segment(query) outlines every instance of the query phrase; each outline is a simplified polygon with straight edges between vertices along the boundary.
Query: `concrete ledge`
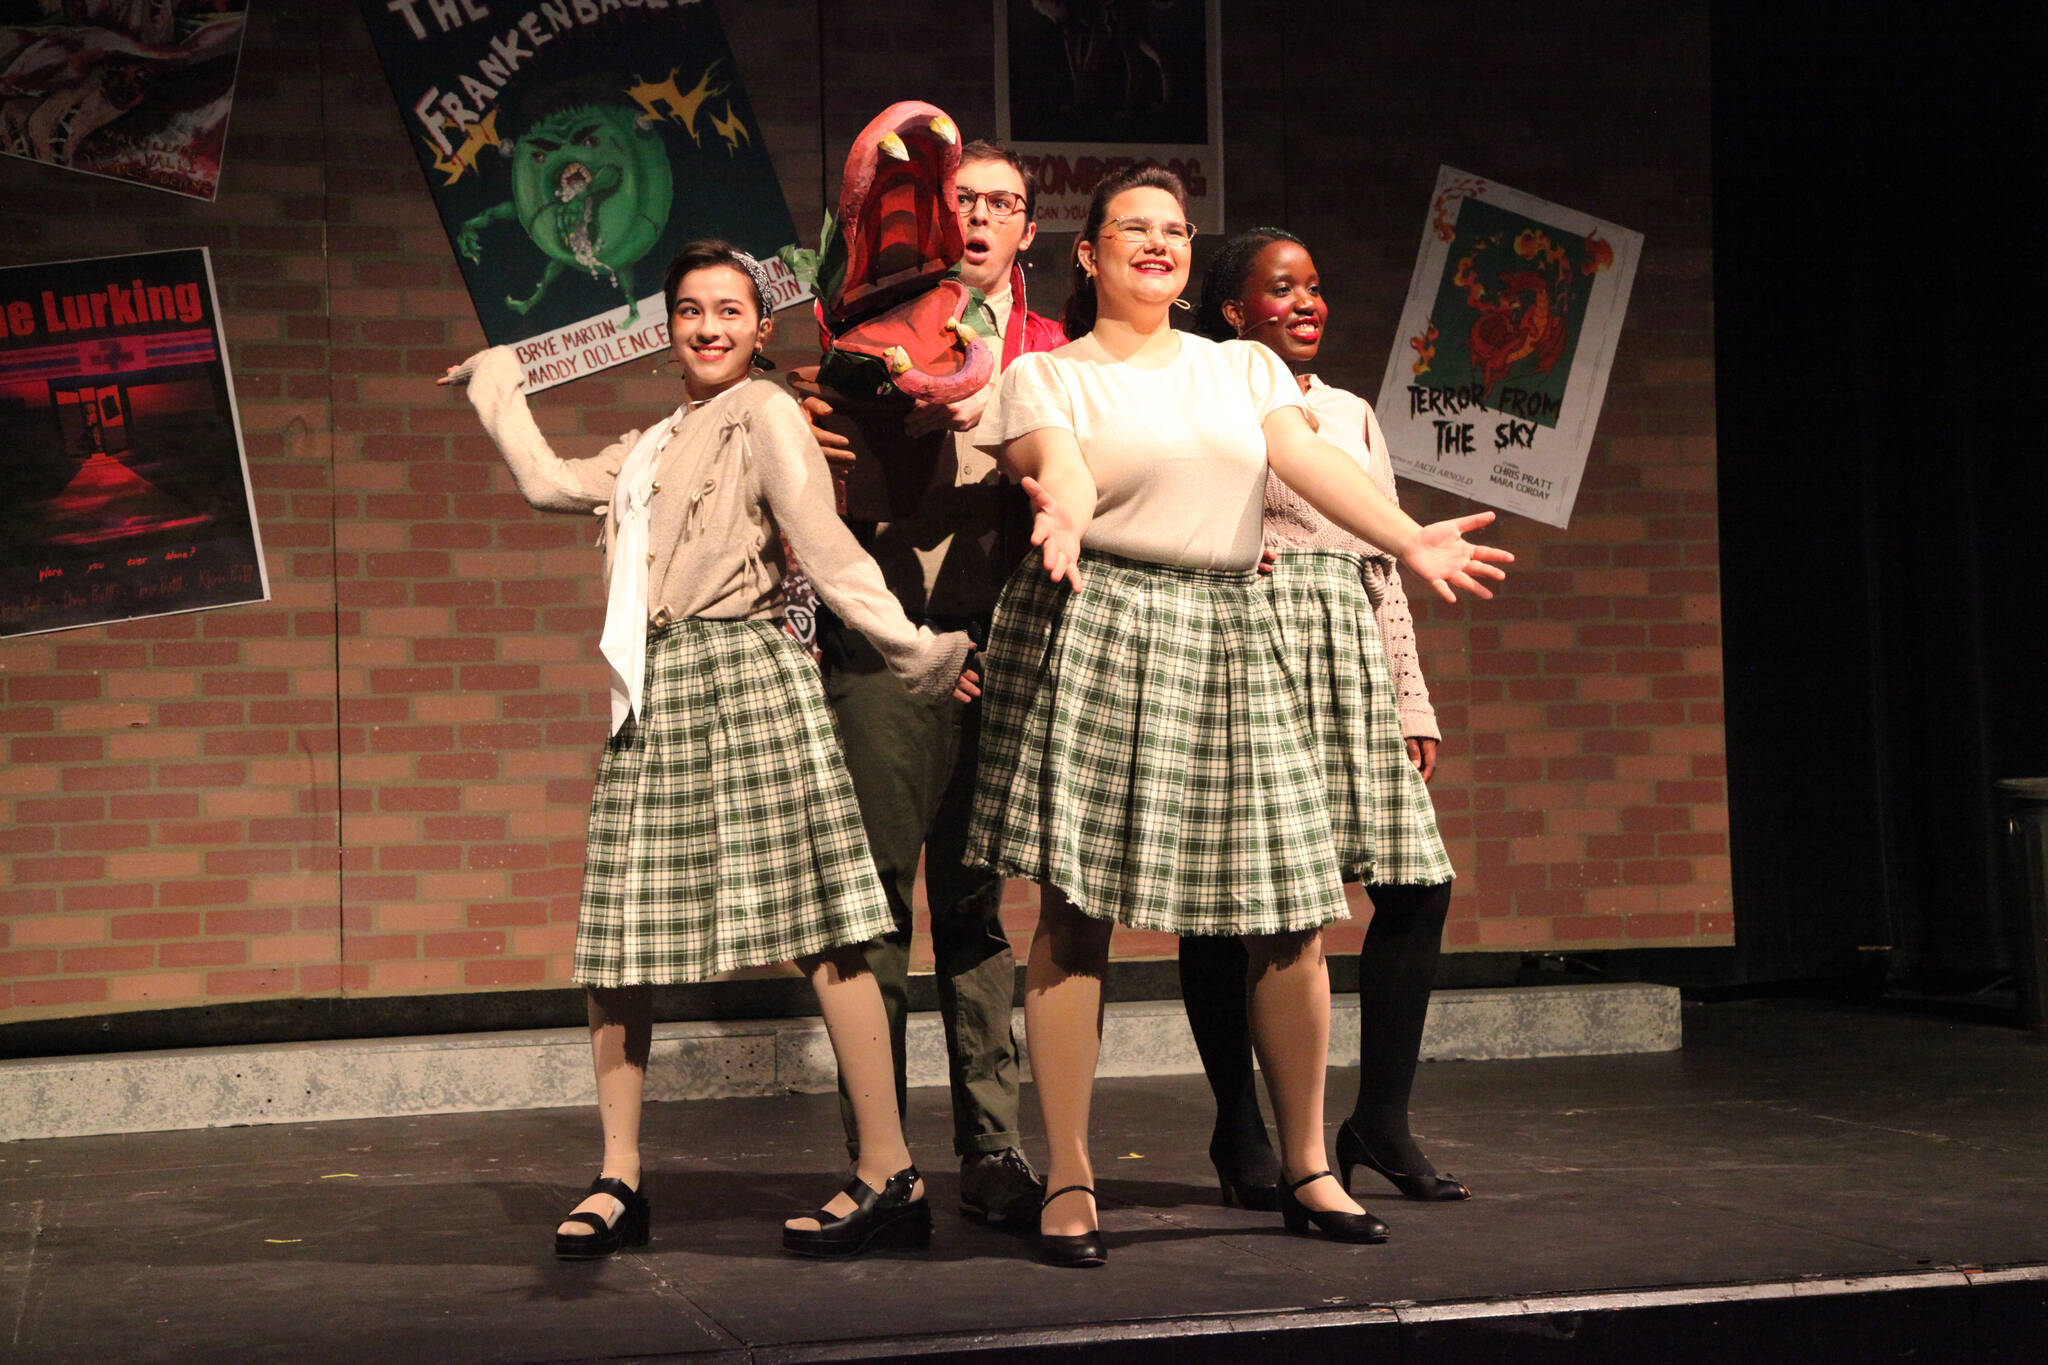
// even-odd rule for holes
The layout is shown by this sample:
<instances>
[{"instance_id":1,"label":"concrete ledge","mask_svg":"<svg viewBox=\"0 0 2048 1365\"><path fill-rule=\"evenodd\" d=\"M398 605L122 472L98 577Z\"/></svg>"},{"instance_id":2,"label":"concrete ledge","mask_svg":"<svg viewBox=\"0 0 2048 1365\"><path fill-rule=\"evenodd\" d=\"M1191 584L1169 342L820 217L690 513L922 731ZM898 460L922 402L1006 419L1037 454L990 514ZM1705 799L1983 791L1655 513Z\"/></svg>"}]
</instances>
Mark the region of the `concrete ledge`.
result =
<instances>
[{"instance_id":1,"label":"concrete ledge","mask_svg":"<svg viewBox=\"0 0 2048 1365\"><path fill-rule=\"evenodd\" d=\"M593 1104L586 1033L565 1029L168 1051L0 1062L0 1140ZM1431 1002L1421 1055L1430 1060L1481 1060L1675 1050L1681 1045L1678 990L1654 985L1577 985L1437 992ZM827 1092L837 1083L831 1049L817 1018L657 1025L650 1063L647 1098L658 1100ZM1192 1073L1201 1068L1178 1000L1113 1004L1107 1010L1100 1074L1108 1077ZM920 1013L909 1021L907 1070L911 1086L945 1085L947 1074L938 1016ZM1355 1065L1358 1056L1356 997L1333 1000L1332 1065Z\"/></svg>"}]
</instances>

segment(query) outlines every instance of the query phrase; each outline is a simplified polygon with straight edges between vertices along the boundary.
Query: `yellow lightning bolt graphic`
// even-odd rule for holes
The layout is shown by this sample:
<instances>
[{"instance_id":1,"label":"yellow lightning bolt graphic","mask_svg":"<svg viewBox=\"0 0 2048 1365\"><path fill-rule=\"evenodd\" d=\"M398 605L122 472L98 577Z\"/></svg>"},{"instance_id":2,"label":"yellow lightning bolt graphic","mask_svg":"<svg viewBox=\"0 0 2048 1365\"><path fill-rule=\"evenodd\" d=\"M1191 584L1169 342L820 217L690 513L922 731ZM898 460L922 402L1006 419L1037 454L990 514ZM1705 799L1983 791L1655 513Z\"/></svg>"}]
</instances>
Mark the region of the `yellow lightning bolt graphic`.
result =
<instances>
[{"instance_id":1,"label":"yellow lightning bolt graphic","mask_svg":"<svg viewBox=\"0 0 2048 1365\"><path fill-rule=\"evenodd\" d=\"M500 145L501 139L494 127L499 110L494 108L479 122L468 125L464 140L452 154L443 156L437 152L434 163L435 168L447 176L446 184L455 184L464 173L475 169L476 157L487 147Z\"/></svg>"},{"instance_id":2,"label":"yellow lightning bolt graphic","mask_svg":"<svg viewBox=\"0 0 2048 1365\"><path fill-rule=\"evenodd\" d=\"M713 130L725 139L728 149L729 156L736 154L736 147L743 139L751 145L751 137L742 120L733 114L730 103L728 103L725 117L721 119L714 116L712 123Z\"/></svg>"},{"instance_id":3,"label":"yellow lightning bolt graphic","mask_svg":"<svg viewBox=\"0 0 2048 1365\"><path fill-rule=\"evenodd\" d=\"M713 87L711 82L718 63L713 63L689 92L682 93L676 83L676 69L672 69L665 82L644 82L627 89L626 94L640 105L653 118L668 117L683 125L695 143L702 144L695 123L701 107L709 98L725 93L727 87L722 84Z\"/></svg>"}]
</instances>

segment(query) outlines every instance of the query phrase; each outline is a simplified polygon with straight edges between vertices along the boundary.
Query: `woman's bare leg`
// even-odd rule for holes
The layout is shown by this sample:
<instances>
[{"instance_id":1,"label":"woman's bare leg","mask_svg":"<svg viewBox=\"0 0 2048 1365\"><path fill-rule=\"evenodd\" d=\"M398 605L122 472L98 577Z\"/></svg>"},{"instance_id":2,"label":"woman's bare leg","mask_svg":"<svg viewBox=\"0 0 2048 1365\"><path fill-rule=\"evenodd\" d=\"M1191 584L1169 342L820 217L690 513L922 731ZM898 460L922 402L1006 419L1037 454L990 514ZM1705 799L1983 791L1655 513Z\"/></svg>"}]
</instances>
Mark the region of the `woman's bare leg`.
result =
<instances>
[{"instance_id":1,"label":"woman's bare leg","mask_svg":"<svg viewBox=\"0 0 2048 1365\"><path fill-rule=\"evenodd\" d=\"M1330 1016L1329 980L1319 929L1301 933L1246 936L1252 1037L1275 1112L1285 1184L1329 1169L1323 1113ZM1299 1190L1296 1197L1309 1209L1362 1212L1336 1179L1318 1181Z\"/></svg>"},{"instance_id":2,"label":"woman's bare leg","mask_svg":"<svg viewBox=\"0 0 2048 1365\"><path fill-rule=\"evenodd\" d=\"M1072 1185L1094 1186L1087 1138L1092 1087L1101 1042L1103 979L1114 924L1082 915L1058 890L1041 888L1041 910L1027 965L1025 1010L1028 1048L1049 1151L1048 1192ZM1092 1200L1077 1194L1058 1199L1041 1217L1042 1233L1068 1237L1096 1229L1098 1219Z\"/></svg>"},{"instance_id":3,"label":"woman's bare leg","mask_svg":"<svg viewBox=\"0 0 2048 1365\"><path fill-rule=\"evenodd\" d=\"M812 982L838 1066L842 1085L851 1107L859 1152L855 1172L871 1188L881 1190L890 1177L912 1164L897 1105L889 1027L880 989L858 945L846 945L798 959L798 966ZM855 1202L841 1191L823 1207L829 1213L840 1216L853 1211ZM786 1228L808 1231L818 1229L818 1220L808 1216L785 1221ZM913 1197L923 1197L921 1180L913 1189Z\"/></svg>"},{"instance_id":4,"label":"woman's bare leg","mask_svg":"<svg viewBox=\"0 0 2048 1365\"><path fill-rule=\"evenodd\" d=\"M600 1174L619 1179L634 1190L640 1189L642 1170L639 1137L646 1072L651 1042L651 988L640 985L611 988L586 988L587 1009L604 1153ZM573 1212L591 1212L615 1225L624 1210L619 1200L607 1194L592 1194ZM564 1221L557 1231L566 1236L594 1236L593 1229L581 1221Z\"/></svg>"}]
</instances>

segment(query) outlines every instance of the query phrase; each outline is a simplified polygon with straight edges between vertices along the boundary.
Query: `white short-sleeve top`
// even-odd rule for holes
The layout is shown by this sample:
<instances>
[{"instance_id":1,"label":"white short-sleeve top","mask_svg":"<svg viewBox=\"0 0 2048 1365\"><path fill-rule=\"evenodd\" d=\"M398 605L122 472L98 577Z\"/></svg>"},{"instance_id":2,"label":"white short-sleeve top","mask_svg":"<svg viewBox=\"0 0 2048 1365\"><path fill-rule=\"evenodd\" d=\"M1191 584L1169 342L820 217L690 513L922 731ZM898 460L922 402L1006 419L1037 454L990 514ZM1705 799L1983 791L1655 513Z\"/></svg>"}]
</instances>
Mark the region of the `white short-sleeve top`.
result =
<instances>
[{"instance_id":1,"label":"white short-sleeve top","mask_svg":"<svg viewBox=\"0 0 2048 1365\"><path fill-rule=\"evenodd\" d=\"M1244 570L1255 568L1260 554L1266 471L1265 417L1282 406L1303 407L1299 386L1270 349L1249 341L1214 342L1182 331L1176 355L1155 369L1114 360L1090 335L1049 352L1019 356L1006 370L974 436L975 446L992 451L1035 430L1058 427L1073 432L1099 492L1083 547L1137 560L1187 567Z\"/></svg>"}]
</instances>

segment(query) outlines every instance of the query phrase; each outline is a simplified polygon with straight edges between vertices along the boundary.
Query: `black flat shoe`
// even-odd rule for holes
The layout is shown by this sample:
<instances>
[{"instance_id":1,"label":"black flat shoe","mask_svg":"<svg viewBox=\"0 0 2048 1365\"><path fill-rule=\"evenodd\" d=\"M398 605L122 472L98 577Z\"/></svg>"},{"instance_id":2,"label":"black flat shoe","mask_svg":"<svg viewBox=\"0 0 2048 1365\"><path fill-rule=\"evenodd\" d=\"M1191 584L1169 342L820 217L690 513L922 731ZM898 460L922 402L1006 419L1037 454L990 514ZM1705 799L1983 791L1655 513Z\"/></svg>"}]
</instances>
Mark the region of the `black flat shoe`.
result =
<instances>
[{"instance_id":1,"label":"black flat shoe","mask_svg":"<svg viewBox=\"0 0 2048 1365\"><path fill-rule=\"evenodd\" d=\"M1328 1239L1350 1243L1380 1243L1387 1239L1388 1227L1370 1212L1357 1213L1310 1209L1301 1204L1296 1194L1298 1190L1323 1178L1336 1178L1326 1170L1283 1186L1279 1204L1286 1230L1296 1235L1307 1236L1311 1224Z\"/></svg>"},{"instance_id":2,"label":"black flat shoe","mask_svg":"<svg viewBox=\"0 0 2048 1365\"><path fill-rule=\"evenodd\" d=\"M555 1233L555 1253L558 1258L577 1260L609 1257L624 1246L644 1246L650 1240L651 1208L646 1198L617 1178L600 1175L591 1185L586 1195L607 1194L618 1200L624 1208L615 1223L608 1222L596 1212L584 1211L572 1213L563 1221L587 1223L592 1229L590 1234Z\"/></svg>"},{"instance_id":3,"label":"black flat shoe","mask_svg":"<svg viewBox=\"0 0 2048 1365\"><path fill-rule=\"evenodd\" d=\"M1385 1178L1404 1196L1413 1200L1438 1202L1464 1200L1472 1197L1469 1188L1454 1178L1431 1171L1411 1173L1393 1170L1375 1157L1370 1148L1346 1120L1339 1128L1336 1150L1341 1179L1348 1192L1355 1167L1363 1165Z\"/></svg>"},{"instance_id":4,"label":"black flat shoe","mask_svg":"<svg viewBox=\"0 0 2048 1365\"><path fill-rule=\"evenodd\" d=\"M857 1202L855 1209L839 1217L821 1208L811 1215L821 1225L815 1230L782 1229L782 1247L796 1254L819 1257L841 1257L857 1255L880 1243L922 1249L930 1245L933 1227L928 1200L910 1198L921 1177L913 1165L891 1175L879 1192L855 1174L842 1191Z\"/></svg>"},{"instance_id":5,"label":"black flat shoe","mask_svg":"<svg viewBox=\"0 0 2048 1365\"><path fill-rule=\"evenodd\" d=\"M1269 1146L1249 1158L1229 1144L1220 1144L1213 1137L1209 1147L1209 1155L1218 1177L1223 1206L1258 1211L1272 1211L1278 1208L1279 1161Z\"/></svg>"},{"instance_id":6,"label":"black flat shoe","mask_svg":"<svg viewBox=\"0 0 2048 1365\"><path fill-rule=\"evenodd\" d=\"M1040 1232L1039 1241L1042 1259L1049 1265L1062 1268L1090 1268L1106 1264L1107 1251L1099 1229L1073 1235L1050 1235ZM1095 1192L1089 1186L1071 1185L1052 1192L1041 1202L1041 1211L1056 1199L1068 1193L1081 1192L1093 1197Z\"/></svg>"}]
</instances>

